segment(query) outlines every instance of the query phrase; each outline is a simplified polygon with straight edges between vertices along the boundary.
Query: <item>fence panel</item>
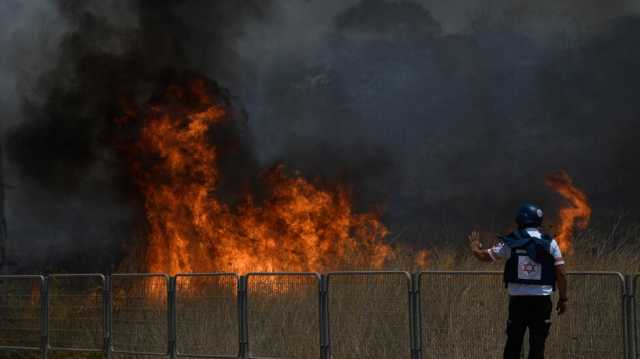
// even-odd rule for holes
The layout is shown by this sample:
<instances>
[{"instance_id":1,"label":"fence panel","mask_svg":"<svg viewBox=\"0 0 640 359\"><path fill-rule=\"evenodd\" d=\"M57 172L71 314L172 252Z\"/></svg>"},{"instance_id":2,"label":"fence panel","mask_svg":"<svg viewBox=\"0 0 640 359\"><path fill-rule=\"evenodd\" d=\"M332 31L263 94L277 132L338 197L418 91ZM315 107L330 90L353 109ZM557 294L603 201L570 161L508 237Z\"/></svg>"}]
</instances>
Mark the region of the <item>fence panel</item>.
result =
<instances>
[{"instance_id":1,"label":"fence panel","mask_svg":"<svg viewBox=\"0 0 640 359\"><path fill-rule=\"evenodd\" d=\"M49 339L49 348L53 350L86 351L103 351L104 340L105 309L103 300L105 278L99 274L70 274L66 275L48 275L49 301L48 319Z\"/></svg>"},{"instance_id":2,"label":"fence panel","mask_svg":"<svg viewBox=\"0 0 640 359\"><path fill-rule=\"evenodd\" d=\"M316 273L249 273L247 277L247 320L249 351L249 357L316 359L320 358L320 275Z\"/></svg>"},{"instance_id":3,"label":"fence panel","mask_svg":"<svg viewBox=\"0 0 640 359\"><path fill-rule=\"evenodd\" d=\"M411 278L409 274L404 272L335 272L327 274L327 307L330 353L332 359L353 358L368 358L388 359L411 358L411 313L410 304Z\"/></svg>"},{"instance_id":4,"label":"fence panel","mask_svg":"<svg viewBox=\"0 0 640 359\"><path fill-rule=\"evenodd\" d=\"M322 336L326 329L332 358L411 358L411 278L406 272L337 272L328 274L325 287L317 273L253 273L246 276L246 318L242 324L238 294L239 277L233 273L176 275L176 323L177 355L235 359L240 353L240 326L246 325L250 357L271 357L320 358ZM111 280L112 307L110 312L105 311L105 278L98 274L80 275L51 275L48 280L49 296L40 296L44 278L39 276L0 276L0 349L40 350L42 326L49 326L49 348L53 350L102 351L108 313L112 320L112 338L114 353L163 355L168 353L169 328L168 277L164 275L112 275ZM499 272L423 272L416 277L420 295L418 303L419 337L424 358L495 358L501 356L505 338L508 297ZM625 281L620 273L579 272L569 274L569 310L563 317L554 317L546 352L548 358L621 359L625 358ZM640 310L632 311L629 339L640 345ZM633 278L633 305L640 306L640 275ZM327 289L326 316L329 328L323 328L321 317L323 310L320 292ZM48 315L41 317L44 298L48 298Z\"/></svg>"},{"instance_id":5,"label":"fence panel","mask_svg":"<svg viewBox=\"0 0 640 359\"><path fill-rule=\"evenodd\" d=\"M112 347L114 353L162 355L168 354L169 349L168 344L168 294L169 277L163 274L112 274L111 279L111 305Z\"/></svg>"},{"instance_id":6,"label":"fence panel","mask_svg":"<svg viewBox=\"0 0 640 359\"><path fill-rule=\"evenodd\" d=\"M421 307L422 345L425 358L499 358L504 346L508 303L508 295L501 281L501 272L425 272L420 275L420 301ZM621 274L585 272L569 274L570 299L567 312L563 317L552 316L553 323L546 350L548 358L624 358L624 281Z\"/></svg>"},{"instance_id":7,"label":"fence panel","mask_svg":"<svg viewBox=\"0 0 640 359\"><path fill-rule=\"evenodd\" d=\"M176 274L176 343L178 356L194 356L225 358L236 358L239 354L239 312L237 291L239 279L237 275L232 273L213 273L209 274Z\"/></svg>"},{"instance_id":8,"label":"fence panel","mask_svg":"<svg viewBox=\"0 0 640 359\"><path fill-rule=\"evenodd\" d=\"M618 273L579 272L569 274L569 295L568 310L566 314L560 317L554 316L551 334L547 344L547 353L552 358L573 358L596 359L608 358L625 359L624 324L624 277Z\"/></svg>"},{"instance_id":9,"label":"fence panel","mask_svg":"<svg viewBox=\"0 0 640 359\"><path fill-rule=\"evenodd\" d=\"M493 359L501 357L505 338L504 334L507 317L507 297L500 272L424 272L419 274L420 308L421 312L420 319L423 358L454 359Z\"/></svg>"},{"instance_id":10,"label":"fence panel","mask_svg":"<svg viewBox=\"0 0 640 359\"><path fill-rule=\"evenodd\" d=\"M2 275L0 281L0 349L39 350L41 343L42 318L42 298L41 293L44 283L44 278L41 276L6 276Z\"/></svg>"}]
</instances>

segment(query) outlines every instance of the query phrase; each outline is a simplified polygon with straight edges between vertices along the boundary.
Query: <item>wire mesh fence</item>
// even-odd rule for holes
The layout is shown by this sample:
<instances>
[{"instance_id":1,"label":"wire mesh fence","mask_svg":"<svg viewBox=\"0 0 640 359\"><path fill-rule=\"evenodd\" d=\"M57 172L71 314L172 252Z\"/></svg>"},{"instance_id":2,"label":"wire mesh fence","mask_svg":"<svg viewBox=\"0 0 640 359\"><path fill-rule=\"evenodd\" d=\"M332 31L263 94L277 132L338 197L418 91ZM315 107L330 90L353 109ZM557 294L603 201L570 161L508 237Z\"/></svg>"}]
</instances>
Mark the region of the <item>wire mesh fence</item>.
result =
<instances>
[{"instance_id":1,"label":"wire mesh fence","mask_svg":"<svg viewBox=\"0 0 640 359\"><path fill-rule=\"evenodd\" d=\"M176 321L176 347L178 356L194 356L235 358L239 356L240 324L237 287L240 278L235 274L223 273L214 273L212 274L180 274L176 276L176 305L175 309Z\"/></svg>"},{"instance_id":2,"label":"wire mesh fence","mask_svg":"<svg viewBox=\"0 0 640 359\"><path fill-rule=\"evenodd\" d=\"M422 350L424 358L461 359L493 359L501 357L505 340L505 326L507 319L507 296L499 273L489 272L424 272L419 274L419 286L421 315L419 321L421 329Z\"/></svg>"},{"instance_id":3,"label":"wire mesh fence","mask_svg":"<svg viewBox=\"0 0 640 359\"><path fill-rule=\"evenodd\" d=\"M105 279L103 275L97 274L67 274L63 275L48 275L48 323L49 345L50 349L55 350L82 351L102 351L104 343L105 311L104 300L104 289Z\"/></svg>"},{"instance_id":4,"label":"wire mesh fence","mask_svg":"<svg viewBox=\"0 0 640 359\"><path fill-rule=\"evenodd\" d=\"M351 358L411 358L411 325L410 304L411 278L409 274L404 272L339 272L327 274L327 305L330 351L332 359Z\"/></svg>"},{"instance_id":5,"label":"wire mesh fence","mask_svg":"<svg viewBox=\"0 0 640 359\"><path fill-rule=\"evenodd\" d=\"M0 324L0 348L12 348L28 350L39 350L41 343L42 322L44 319L42 315L42 301L41 290L44 283L44 278L40 276L0 276Z\"/></svg>"},{"instance_id":6,"label":"wire mesh fence","mask_svg":"<svg viewBox=\"0 0 640 359\"><path fill-rule=\"evenodd\" d=\"M104 357L120 358L169 356L173 357L337 359L348 358L472 358L476 359L501 357L505 338L508 296L498 272L423 272L412 277L406 272L335 272L324 276L314 273L254 273L241 277L230 273L180 274L173 278L160 274L115 274L106 278L101 275L0 276L0 357L16 357L16 351L21 351L20 358L40 350L43 358L66 357L65 351L104 352ZM633 344L639 344L640 277L624 277L618 273L581 272L569 274L569 309L563 317L554 316L546 352L547 358L639 358ZM97 353L89 353L92 358L103 357Z\"/></svg>"},{"instance_id":7,"label":"wire mesh fence","mask_svg":"<svg viewBox=\"0 0 640 359\"><path fill-rule=\"evenodd\" d=\"M428 272L420 274L420 289L422 344L426 358L500 358L504 345L508 303L500 272ZM547 356L551 358L625 358L624 321L624 280L618 273L571 273L569 277L571 297L566 314L560 317L552 313L552 325L546 348ZM526 338L523 353L528 350Z\"/></svg>"},{"instance_id":8,"label":"wire mesh fence","mask_svg":"<svg viewBox=\"0 0 640 359\"><path fill-rule=\"evenodd\" d=\"M168 343L169 325L168 295L169 277L163 274L113 274L111 278L111 340L114 353L143 354L161 355L169 353Z\"/></svg>"},{"instance_id":9,"label":"wire mesh fence","mask_svg":"<svg viewBox=\"0 0 640 359\"><path fill-rule=\"evenodd\" d=\"M320 275L316 273L253 273L247 275L247 334L249 353L249 357L290 358L320 358L321 335L320 314L321 303L320 296Z\"/></svg>"},{"instance_id":10,"label":"wire mesh fence","mask_svg":"<svg viewBox=\"0 0 640 359\"><path fill-rule=\"evenodd\" d=\"M625 358L624 278L618 273L569 273L569 279L570 293L567 312L562 316L554 316L550 336L547 342L547 353L552 358L571 358L600 359L604 358L621 359Z\"/></svg>"}]
</instances>

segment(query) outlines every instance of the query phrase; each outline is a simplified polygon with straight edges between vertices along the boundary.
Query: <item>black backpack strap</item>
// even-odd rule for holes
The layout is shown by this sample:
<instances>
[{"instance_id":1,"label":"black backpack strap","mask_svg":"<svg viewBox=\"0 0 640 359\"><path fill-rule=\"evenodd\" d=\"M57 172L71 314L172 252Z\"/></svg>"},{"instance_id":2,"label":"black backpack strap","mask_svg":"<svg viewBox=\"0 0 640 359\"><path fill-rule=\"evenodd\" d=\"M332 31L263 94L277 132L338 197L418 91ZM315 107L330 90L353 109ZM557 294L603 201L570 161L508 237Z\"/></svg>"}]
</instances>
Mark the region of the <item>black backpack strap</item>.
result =
<instances>
[{"instance_id":1,"label":"black backpack strap","mask_svg":"<svg viewBox=\"0 0 640 359\"><path fill-rule=\"evenodd\" d=\"M512 248L517 248L525 246L531 241L531 237L529 236L524 237L520 231L521 230L514 230L513 232L508 235L503 237L504 239L504 243L506 244Z\"/></svg>"}]
</instances>

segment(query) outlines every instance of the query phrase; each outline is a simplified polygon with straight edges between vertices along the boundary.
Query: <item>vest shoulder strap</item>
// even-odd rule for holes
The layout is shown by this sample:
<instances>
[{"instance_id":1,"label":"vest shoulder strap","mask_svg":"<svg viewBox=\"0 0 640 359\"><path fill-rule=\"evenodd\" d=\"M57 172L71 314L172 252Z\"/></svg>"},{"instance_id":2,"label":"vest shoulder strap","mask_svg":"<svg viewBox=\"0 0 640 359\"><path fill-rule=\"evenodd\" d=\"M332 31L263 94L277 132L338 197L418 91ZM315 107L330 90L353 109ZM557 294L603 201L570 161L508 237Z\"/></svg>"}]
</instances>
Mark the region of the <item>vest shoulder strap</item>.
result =
<instances>
[{"instance_id":1,"label":"vest shoulder strap","mask_svg":"<svg viewBox=\"0 0 640 359\"><path fill-rule=\"evenodd\" d=\"M500 236L504 243L511 248L518 248L526 246L531 242L532 238L527 234L526 237L521 234L519 230L516 230L511 233L505 236Z\"/></svg>"},{"instance_id":2,"label":"vest shoulder strap","mask_svg":"<svg viewBox=\"0 0 640 359\"><path fill-rule=\"evenodd\" d=\"M553 237L545 233L542 234L542 239L549 242L553 241L554 239Z\"/></svg>"}]
</instances>

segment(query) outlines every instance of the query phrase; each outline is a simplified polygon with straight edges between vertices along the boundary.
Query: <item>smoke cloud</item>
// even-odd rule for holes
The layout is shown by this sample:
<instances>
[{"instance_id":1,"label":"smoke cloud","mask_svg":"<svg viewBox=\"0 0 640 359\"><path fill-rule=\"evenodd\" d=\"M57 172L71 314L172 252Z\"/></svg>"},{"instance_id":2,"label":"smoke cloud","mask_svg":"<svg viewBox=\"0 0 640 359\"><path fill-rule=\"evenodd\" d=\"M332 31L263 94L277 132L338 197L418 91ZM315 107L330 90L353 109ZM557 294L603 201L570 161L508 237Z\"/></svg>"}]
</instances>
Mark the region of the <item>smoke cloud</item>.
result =
<instances>
[{"instance_id":1,"label":"smoke cloud","mask_svg":"<svg viewBox=\"0 0 640 359\"><path fill-rule=\"evenodd\" d=\"M594 203L594 218L637 208L640 145L634 140L640 124L640 107L634 99L640 88L639 11L631 1L502 1L398 1L376 0L322 1L62 1L4 2L0 6L1 44L10 54L0 60L0 86L6 158L7 223L16 263L26 266L101 270L114 266L136 235L136 223L140 223L140 202L108 135L121 96L142 100L171 75L183 71L203 73L229 90L239 111L246 113L247 163L263 169L281 162L313 179L348 182L360 209L384 206L386 223L405 240L421 245L444 238L457 238L473 226L499 230L509 225L515 207L524 200L542 203L551 217L560 200L544 186L544 174L565 168Z\"/></svg>"}]
</instances>

